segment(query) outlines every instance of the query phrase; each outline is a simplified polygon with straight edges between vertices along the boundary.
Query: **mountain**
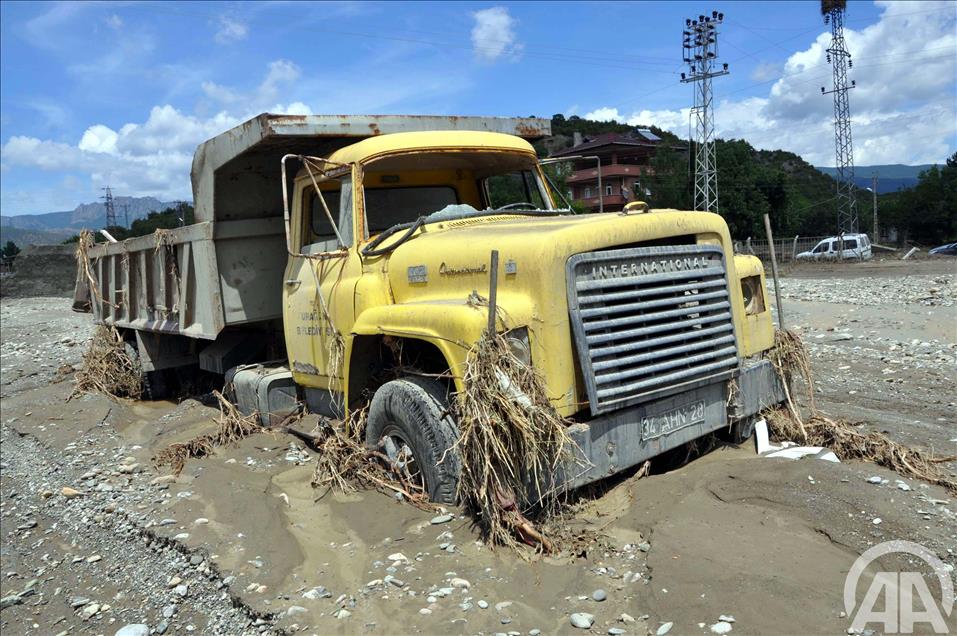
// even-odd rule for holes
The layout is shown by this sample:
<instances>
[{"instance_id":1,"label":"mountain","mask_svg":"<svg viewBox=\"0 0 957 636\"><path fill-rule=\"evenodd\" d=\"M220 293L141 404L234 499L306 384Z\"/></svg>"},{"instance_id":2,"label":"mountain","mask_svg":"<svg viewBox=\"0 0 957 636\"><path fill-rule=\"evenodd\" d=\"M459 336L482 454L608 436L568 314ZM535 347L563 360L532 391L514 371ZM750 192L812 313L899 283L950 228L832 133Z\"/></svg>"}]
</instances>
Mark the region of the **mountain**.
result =
<instances>
[{"instance_id":1,"label":"mountain","mask_svg":"<svg viewBox=\"0 0 957 636\"><path fill-rule=\"evenodd\" d=\"M71 235L83 228L98 229L106 226L106 208L103 202L79 204L74 210L41 214L28 214L12 216L0 215L0 227L29 230L56 230L69 231ZM144 218L152 211L159 211L171 206L175 206L177 202L164 202L152 197L133 197L119 196L114 199L117 218L120 225L125 225L124 206L128 205L129 221Z\"/></svg>"},{"instance_id":2,"label":"mountain","mask_svg":"<svg viewBox=\"0 0 957 636\"><path fill-rule=\"evenodd\" d=\"M920 173L930 168L933 164L926 164L913 166L901 164L885 164L887 165L855 166L855 174L854 183L861 189L872 187L872 175L877 172L878 178L878 194L883 194L913 187L917 184ZM837 177L837 169L833 167L823 167L817 166L818 170L832 177Z\"/></svg>"},{"instance_id":3,"label":"mountain","mask_svg":"<svg viewBox=\"0 0 957 636\"><path fill-rule=\"evenodd\" d=\"M13 241L18 247L22 248L28 245L41 245L58 244L76 233L70 230L44 230L26 229L11 227L4 225L0 225L0 244L5 245L7 241Z\"/></svg>"}]
</instances>

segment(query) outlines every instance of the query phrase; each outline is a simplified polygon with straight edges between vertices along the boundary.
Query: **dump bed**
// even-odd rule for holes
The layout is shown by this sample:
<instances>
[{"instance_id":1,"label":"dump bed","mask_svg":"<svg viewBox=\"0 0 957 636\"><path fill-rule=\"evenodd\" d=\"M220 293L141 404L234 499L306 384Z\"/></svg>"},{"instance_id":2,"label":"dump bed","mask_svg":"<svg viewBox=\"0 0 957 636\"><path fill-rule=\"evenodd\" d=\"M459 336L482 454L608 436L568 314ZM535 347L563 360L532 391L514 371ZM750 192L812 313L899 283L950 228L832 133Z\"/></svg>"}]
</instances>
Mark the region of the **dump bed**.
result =
<instances>
[{"instance_id":1,"label":"dump bed","mask_svg":"<svg viewBox=\"0 0 957 636\"><path fill-rule=\"evenodd\" d=\"M286 262L280 160L287 153L323 156L366 137L397 132L439 130L472 130L498 132L536 139L550 134L550 121L533 118L508 118L441 116L365 116L319 115L301 116L262 114L199 145L194 155L191 175L196 223L169 231L92 247L88 252L90 267L98 288L90 293L82 276L78 284L74 309L91 308L96 322L134 329L213 340L228 326L246 325L279 319L282 315L282 277Z\"/></svg>"}]
</instances>

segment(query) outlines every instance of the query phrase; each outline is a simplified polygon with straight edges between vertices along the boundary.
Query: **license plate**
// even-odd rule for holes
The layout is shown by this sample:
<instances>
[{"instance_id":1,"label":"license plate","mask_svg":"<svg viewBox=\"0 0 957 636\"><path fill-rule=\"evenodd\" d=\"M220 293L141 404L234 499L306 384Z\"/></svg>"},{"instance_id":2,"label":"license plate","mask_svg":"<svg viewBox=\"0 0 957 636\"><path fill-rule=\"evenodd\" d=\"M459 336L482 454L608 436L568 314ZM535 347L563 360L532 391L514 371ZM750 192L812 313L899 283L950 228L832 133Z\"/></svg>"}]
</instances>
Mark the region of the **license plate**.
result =
<instances>
[{"instance_id":1,"label":"license plate","mask_svg":"<svg viewBox=\"0 0 957 636\"><path fill-rule=\"evenodd\" d=\"M684 428L703 422L704 416L705 404L702 399L659 414L642 418L641 425L642 439L647 440L665 436Z\"/></svg>"}]
</instances>

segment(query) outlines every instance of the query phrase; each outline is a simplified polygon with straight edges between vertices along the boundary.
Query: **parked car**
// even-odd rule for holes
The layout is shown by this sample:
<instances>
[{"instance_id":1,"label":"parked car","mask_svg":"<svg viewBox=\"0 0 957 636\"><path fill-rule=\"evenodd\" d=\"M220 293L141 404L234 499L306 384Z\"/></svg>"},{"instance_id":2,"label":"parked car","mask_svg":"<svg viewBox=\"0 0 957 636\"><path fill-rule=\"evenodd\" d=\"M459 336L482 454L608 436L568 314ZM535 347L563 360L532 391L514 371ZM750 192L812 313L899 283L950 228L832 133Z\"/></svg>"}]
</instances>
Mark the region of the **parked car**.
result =
<instances>
[{"instance_id":1,"label":"parked car","mask_svg":"<svg viewBox=\"0 0 957 636\"><path fill-rule=\"evenodd\" d=\"M957 256L957 243L950 243L932 249L927 252L931 255L946 255Z\"/></svg>"},{"instance_id":2,"label":"parked car","mask_svg":"<svg viewBox=\"0 0 957 636\"><path fill-rule=\"evenodd\" d=\"M872 254L871 244L866 234L846 234L836 237L829 237L820 241L812 250L797 254L797 260L836 260L840 259L853 260L867 260L871 258Z\"/></svg>"}]
</instances>

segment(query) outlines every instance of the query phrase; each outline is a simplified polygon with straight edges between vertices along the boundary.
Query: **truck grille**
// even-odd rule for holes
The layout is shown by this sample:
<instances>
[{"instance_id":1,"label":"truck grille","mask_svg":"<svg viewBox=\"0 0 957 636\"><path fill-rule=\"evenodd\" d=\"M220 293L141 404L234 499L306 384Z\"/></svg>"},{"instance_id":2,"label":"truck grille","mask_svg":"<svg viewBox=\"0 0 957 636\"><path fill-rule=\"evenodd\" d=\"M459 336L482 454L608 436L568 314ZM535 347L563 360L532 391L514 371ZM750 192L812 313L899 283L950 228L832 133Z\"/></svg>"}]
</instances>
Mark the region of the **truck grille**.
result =
<instances>
[{"instance_id":1,"label":"truck grille","mask_svg":"<svg viewBox=\"0 0 957 636\"><path fill-rule=\"evenodd\" d=\"M570 316L592 414L596 415L728 377L737 366L737 351L723 253L718 246L695 245L633 248L577 254L567 262L567 281Z\"/></svg>"}]
</instances>

